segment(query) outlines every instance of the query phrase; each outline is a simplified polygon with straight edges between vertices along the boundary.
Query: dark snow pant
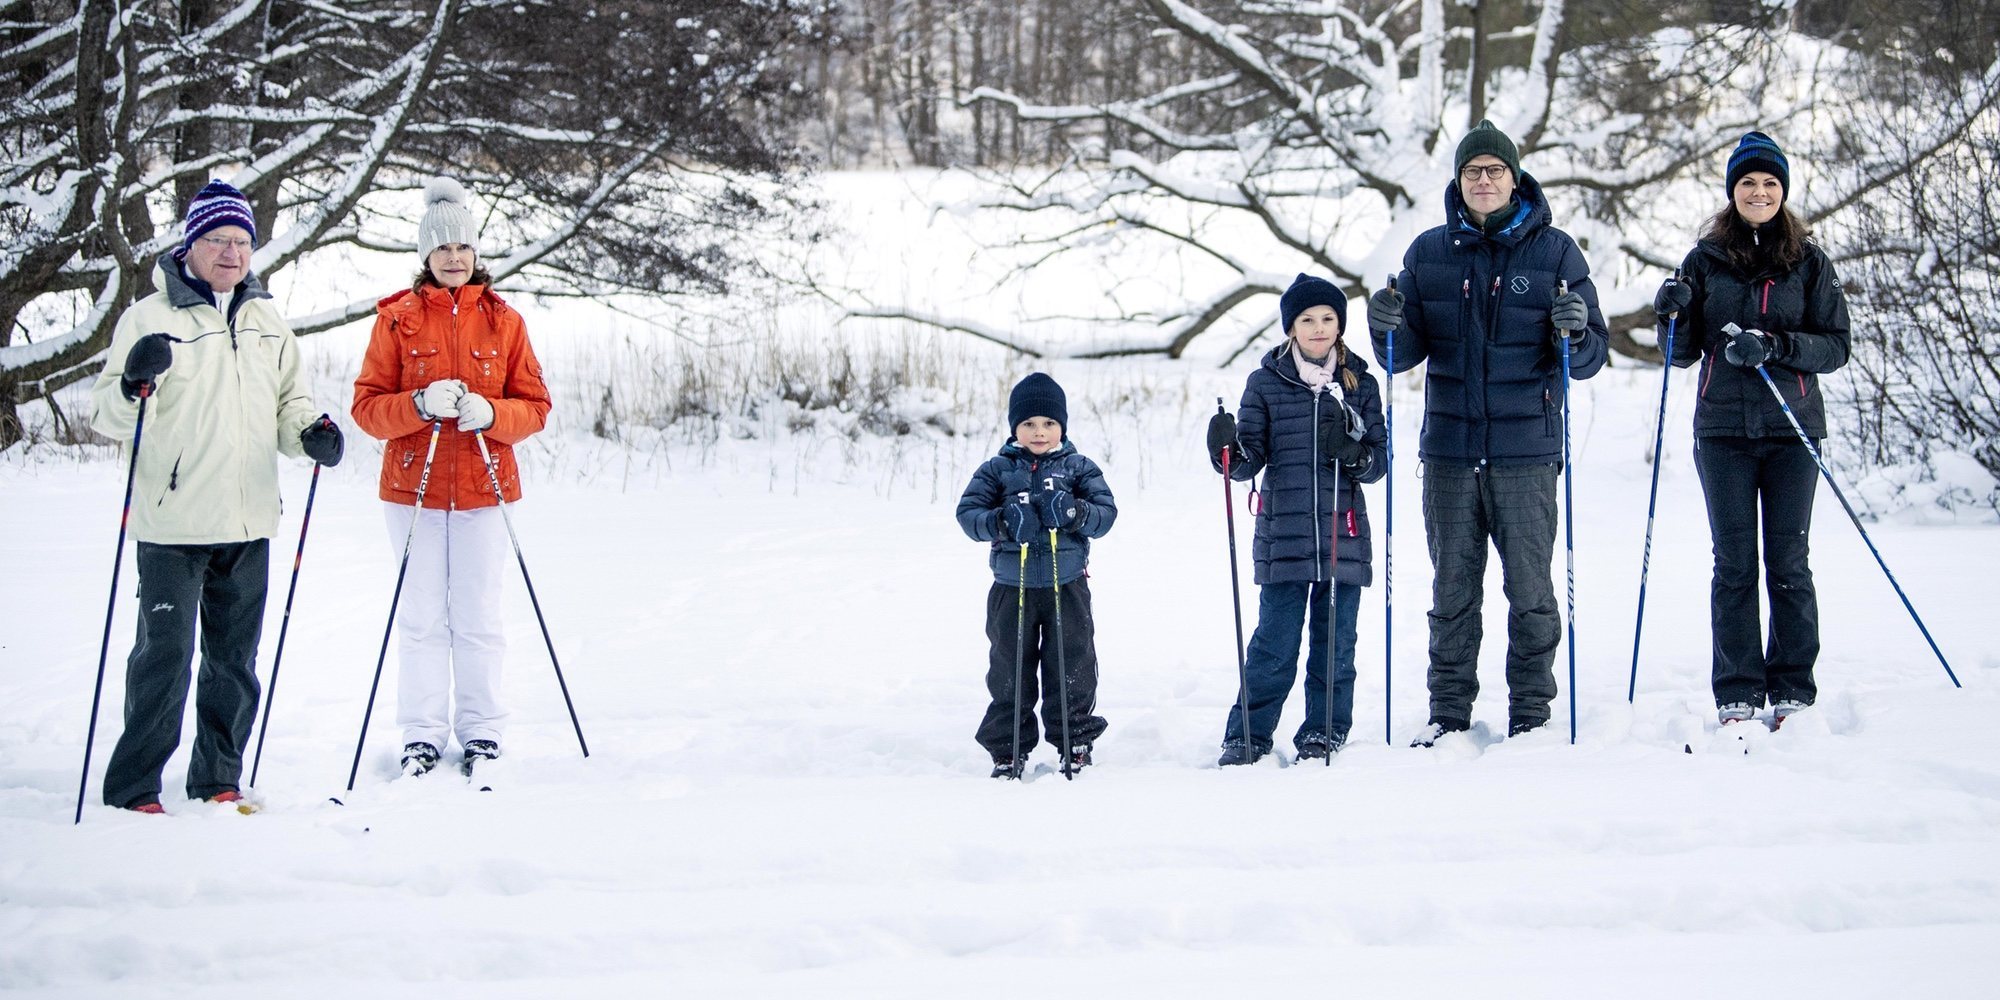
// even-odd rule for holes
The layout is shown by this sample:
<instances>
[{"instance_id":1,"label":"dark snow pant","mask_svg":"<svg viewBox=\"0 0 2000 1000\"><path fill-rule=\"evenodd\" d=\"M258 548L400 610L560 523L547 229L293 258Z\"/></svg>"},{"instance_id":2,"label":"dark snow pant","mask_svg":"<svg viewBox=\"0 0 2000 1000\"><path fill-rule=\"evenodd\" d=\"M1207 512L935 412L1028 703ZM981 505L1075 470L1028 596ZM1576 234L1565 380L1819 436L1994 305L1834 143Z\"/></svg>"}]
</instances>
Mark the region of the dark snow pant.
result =
<instances>
[{"instance_id":1,"label":"dark snow pant","mask_svg":"<svg viewBox=\"0 0 2000 1000\"><path fill-rule=\"evenodd\" d=\"M1326 678L1329 587L1325 581L1272 583L1261 586L1257 624L1246 655L1251 746L1261 753L1270 751L1283 706L1296 677L1302 625L1309 643L1306 660L1305 716L1293 739L1296 748L1315 741L1344 745L1352 720L1356 627L1362 587L1343 583L1334 588L1334 668L1332 740L1326 738L1327 685ZM1225 722L1225 744L1243 740L1242 689Z\"/></svg>"},{"instance_id":2,"label":"dark snow pant","mask_svg":"<svg viewBox=\"0 0 2000 1000\"><path fill-rule=\"evenodd\" d=\"M1501 560L1504 592L1509 604L1506 668L1510 724L1547 722L1557 689L1552 665L1563 628L1553 585L1552 558L1557 526L1558 467L1553 464L1518 466L1475 466L1424 462L1423 507L1429 552L1434 568L1428 676L1431 720L1469 724L1479 685L1476 669L1483 628L1482 604L1489 538Z\"/></svg>"},{"instance_id":3,"label":"dark snow pant","mask_svg":"<svg viewBox=\"0 0 2000 1000\"><path fill-rule=\"evenodd\" d=\"M997 760L1013 754L1013 726L1017 694L1020 707L1020 752L1024 756L1038 744L1034 706L1041 691L1042 728L1051 743L1060 743L1063 723L1061 689L1057 679L1056 589L1031 587L1025 590L1025 623L1020 692L1014 691L1017 610L1022 594L1017 586L996 582L988 593L986 629L991 645L986 683L992 699L975 735L979 743ZM1061 585L1061 645L1067 682L1071 746L1083 746L1092 742L1108 727L1105 719L1094 715L1098 673L1090 595L1085 578Z\"/></svg>"},{"instance_id":4,"label":"dark snow pant","mask_svg":"<svg viewBox=\"0 0 2000 1000\"><path fill-rule=\"evenodd\" d=\"M1816 596L1808 559L1808 534L1819 472L1812 456L1796 437L1768 438L1701 437L1696 440L1696 465L1705 494L1713 544L1714 568L1711 591L1712 689L1718 706L1735 703L1761 707L1766 700L1813 703L1817 694L1813 670L1819 648ZM1766 586L1771 607L1768 644L1763 646L1757 582L1760 538Z\"/></svg>"},{"instance_id":5,"label":"dark snow pant","mask_svg":"<svg viewBox=\"0 0 2000 1000\"><path fill-rule=\"evenodd\" d=\"M165 545L140 542L135 546L140 608L136 642L128 658L123 729L106 769L103 794L106 804L122 808L158 801L162 786L162 772L179 743L199 620L202 659L196 691L197 725L186 781L187 796L199 799L237 788L243 747L249 735L261 691L254 669L267 591L268 539L213 545Z\"/></svg>"}]
</instances>

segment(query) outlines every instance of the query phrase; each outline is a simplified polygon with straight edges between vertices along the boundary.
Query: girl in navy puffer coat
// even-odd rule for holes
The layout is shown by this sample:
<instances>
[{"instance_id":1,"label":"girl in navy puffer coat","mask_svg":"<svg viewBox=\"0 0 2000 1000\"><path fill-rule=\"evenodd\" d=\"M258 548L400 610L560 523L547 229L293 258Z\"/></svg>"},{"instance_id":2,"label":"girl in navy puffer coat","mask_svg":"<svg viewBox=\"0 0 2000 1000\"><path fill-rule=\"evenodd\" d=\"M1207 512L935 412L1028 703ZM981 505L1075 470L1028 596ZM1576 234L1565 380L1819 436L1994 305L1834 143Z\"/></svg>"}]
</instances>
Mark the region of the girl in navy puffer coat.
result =
<instances>
[{"instance_id":1,"label":"girl in navy puffer coat","mask_svg":"<svg viewBox=\"0 0 2000 1000\"><path fill-rule=\"evenodd\" d=\"M1258 620L1245 665L1250 733L1243 732L1242 691L1226 722L1221 765L1249 764L1270 751L1279 718L1296 674L1302 625L1310 620L1305 717L1293 739L1301 759L1322 759L1341 749L1351 725L1356 628L1361 588L1372 582L1372 540L1361 484L1378 481L1387 471L1387 436L1377 381L1343 343L1346 297L1328 281L1301 274L1281 298L1281 319L1288 336L1249 377L1237 417L1219 413L1210 426L1211 461L1221 472L1223 448L1230 449L1230 477L1244 481L1264 472L1252 549L1255 581L1260 587ZM1330 713L1327 674L1329 622L1333 633Z\"/></svg>"}]
</instances>

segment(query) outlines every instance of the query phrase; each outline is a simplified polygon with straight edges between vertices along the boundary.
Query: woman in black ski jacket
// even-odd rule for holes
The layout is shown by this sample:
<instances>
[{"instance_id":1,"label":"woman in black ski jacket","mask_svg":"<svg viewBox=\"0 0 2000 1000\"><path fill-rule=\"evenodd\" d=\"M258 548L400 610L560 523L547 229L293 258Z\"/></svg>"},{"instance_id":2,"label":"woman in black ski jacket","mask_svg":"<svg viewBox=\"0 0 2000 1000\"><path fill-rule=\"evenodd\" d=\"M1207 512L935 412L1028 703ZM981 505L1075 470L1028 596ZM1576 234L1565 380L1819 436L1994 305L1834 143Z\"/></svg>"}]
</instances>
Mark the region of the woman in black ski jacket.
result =
<instances>
[{"instance_id":1,"label":"woman in black ski jacket","mask_svg":"<svg viewBox=\"0 0 2000 1000\"><path fill-rule=\"evenodd\" d=\"M1361 588L1372 582L1372 537L1361 485L1381 479L1387 468L1387 434L1376 380L1342 342L1347 299L1331 282L1301 274L1281 298L1281 320L1288 335L1248 378L1237 417L1217 413L1209 428L1209 452L1214 469L1222 471L1222 451L1231 451L1229 474L1240 481L1264 474L1252 548L1255 582L1260 585L1258 620L1247 654L1249 734L1244 734L1240 702L1227 716L1220 766L1248 764L1267 754L1296 673L1302 625L1308 634L1306 713L1293 741L1301 759L1326 758L1344 746L1351 723L1356 630ZM1331 729L1328 725L1328 624L1333 628Z\"/></svg>"},{"instance_id":2,"label":"woman in black ski jacket","mask_svg":"<svg viewBox=\"0 0 2000 1000\"><path fill-rule=\"evenodd\" d=\"M1662 337L1676 315L1672 363L1682 368L1700 362L1695 420L1695 458L1707 505L1715 558L1711 594L1713 692L1723 725L1752 720L1768 700L1772 727L1815 701L1814 665L1819 648L1815 591L1808 561L1808 532L1819 470L1777 401L1782 396L1808 437L1817 442L1826 436L1825 403L1817 376L1841 368L1849 358L1849 318L1839 278L1826 254L1808 239L1808 226L1787 206L1789 163L1775 142L1761 132L1746 133L1729 160L1725 185L1730 200L1655 299ZM1768 643L1761 634L1757 582L1760 542L1771 611Z\"/></svg>"}]
</instances>

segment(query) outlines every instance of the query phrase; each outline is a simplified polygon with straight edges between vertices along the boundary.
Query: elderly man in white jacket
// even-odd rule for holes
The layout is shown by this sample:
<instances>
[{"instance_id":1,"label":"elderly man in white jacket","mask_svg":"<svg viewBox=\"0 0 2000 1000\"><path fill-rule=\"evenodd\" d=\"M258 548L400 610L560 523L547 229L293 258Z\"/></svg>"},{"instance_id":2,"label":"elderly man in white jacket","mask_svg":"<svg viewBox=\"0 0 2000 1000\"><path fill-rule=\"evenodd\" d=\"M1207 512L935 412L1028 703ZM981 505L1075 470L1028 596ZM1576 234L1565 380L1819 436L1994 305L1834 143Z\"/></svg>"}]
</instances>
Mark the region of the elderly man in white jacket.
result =
<instances>
[{"instance_id":1,"label":"elderly man in white jacket","mask_svg":"<svg viewBox=\"0 0 2000 1000\"><path fill-rule=\"evenodd\" d=\"M254 718L260 690L254 669L267 591L269 540L279 521L278 451L335 466L344 450L341 431L306 394L295 337L249 267L257 229L248 201L235 188L215 180L190 201L181 245L161 258L154 271L155 292L132 305L119 319L105 368L94 384L92 427L131 448L143 396L147 402L136 464L129 527L136 541L140 610L136 642L128 658L124 728L107 767L102 794L107 805L158 814L163 768L178 746L199 622L202 659L197 689L197 728L185 788L190 799L238 802L242 750Z\"/></svg>"}]
</instances>

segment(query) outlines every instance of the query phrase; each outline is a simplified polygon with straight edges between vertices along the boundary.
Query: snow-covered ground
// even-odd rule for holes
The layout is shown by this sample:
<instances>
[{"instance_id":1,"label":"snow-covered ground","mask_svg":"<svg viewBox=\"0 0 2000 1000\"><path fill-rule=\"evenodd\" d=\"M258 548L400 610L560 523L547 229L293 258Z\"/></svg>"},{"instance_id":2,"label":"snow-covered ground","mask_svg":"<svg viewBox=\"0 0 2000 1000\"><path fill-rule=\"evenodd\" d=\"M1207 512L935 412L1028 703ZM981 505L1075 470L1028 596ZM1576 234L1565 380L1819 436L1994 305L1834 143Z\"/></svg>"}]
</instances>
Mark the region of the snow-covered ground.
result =
<instances>
[{"instance_id":1,"label":"snow-covered ground","mask_svg":"<svg viewBox=\"0 0 2000 1000\"><path fill-rule=\"evenodd\" d=\"M993 782L971 734L983 707L985 550L959 533L951 509L975 462L1004 438L1001 410L963 433L851 440L823 430L639 448L606 444L577 416L528 453L527 495L514 519L592 754L581 757L524 590L510 583L509 741L489 794L445 773L394 782L393 649L356 789L344 788L394 581L394 555L373 489L378 451L359 439L320 487L251 818L181 797L184 752L168 767L165 819L100 807L97 781L117 730L133 613L126 560L83 823L71 825L124 470L45 449L0 461L0 991L18 996L886 997L1337 995L1904 997L1981 995L1999 972L2000 645L1990 620L2000 531L1978 519L1892 518L1868 529L1966 686L1955 690L1831 494L1822 487L1813 542L1823 621L1820 705L1746 745L1716 734L1707 684L1707 529L1687 443L1689 381L1674 383L1636 702L1626 701L1659 374L1626 366L1579 385L1576 397L1577 743L1569 746L1564 703L1550 731L1505 741L1504 607L1493 567L1476 728L1427 752L1402 746L1422 721L1428 582L1413 456L1422 398L1414 381L1398 386L1393 717L1384 740L1383 587L1364 598L1354 743L1331 766L1212 766L1236 678L1220 483L1200 455L1201 429L1219 394L1235 405L1250 358L1223 370L1162 362L1060 363L1077 443L1104 464L1122 516L1092 555L1106 736L1075 783L1043 769L1022 785ZM309 473L290 465L261 667L267 682ZM327 408L340 412L361 329L306 340ZM527 309L549 358L591 357L568 313ZM973 355L964 381L997 393L1022 365ZM1242 523L1244 601L1255 612Z\"/></svg>"}]
</instances>

